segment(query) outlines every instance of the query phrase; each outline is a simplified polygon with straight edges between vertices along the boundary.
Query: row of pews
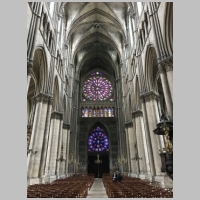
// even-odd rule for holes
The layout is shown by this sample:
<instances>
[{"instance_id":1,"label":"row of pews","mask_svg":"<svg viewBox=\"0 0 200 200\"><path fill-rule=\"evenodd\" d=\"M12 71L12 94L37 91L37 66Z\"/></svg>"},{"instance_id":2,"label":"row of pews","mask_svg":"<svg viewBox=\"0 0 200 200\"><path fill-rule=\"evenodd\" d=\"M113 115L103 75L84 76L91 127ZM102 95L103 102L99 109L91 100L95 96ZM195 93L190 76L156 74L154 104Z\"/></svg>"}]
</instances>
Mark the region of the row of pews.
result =
<instances>
[{"instance_id":1,"label":"row of pews","mask_svg":"<svg viewBox=\"0 0 200 200\"><path fill-rule=\"evenodd\" d=\"M27 188L27 198L86 198L91 187L94 181L94 176L90 175L75 175L77 176L66 177L68 178L60 179L56 180L51 183L29 185Z\"/></svg>"},{"instance_id":2,"label":"row of pews","mask_svg":"<svg viewBox=\"0 0 200 200\"><path fill-rule=\"evenodd\" d=\"M103 181L104 187L106 188L106 192L109 198L173 198L173 190L171 189L165 189L160 186L160 183L156 182L151 182L147 180L143 180L139 178L136 178L125 176L124 175L122 181L114 182L112 180L112 176L107 174L104 174L102 179Z\"/></svg>"}]
</instances>

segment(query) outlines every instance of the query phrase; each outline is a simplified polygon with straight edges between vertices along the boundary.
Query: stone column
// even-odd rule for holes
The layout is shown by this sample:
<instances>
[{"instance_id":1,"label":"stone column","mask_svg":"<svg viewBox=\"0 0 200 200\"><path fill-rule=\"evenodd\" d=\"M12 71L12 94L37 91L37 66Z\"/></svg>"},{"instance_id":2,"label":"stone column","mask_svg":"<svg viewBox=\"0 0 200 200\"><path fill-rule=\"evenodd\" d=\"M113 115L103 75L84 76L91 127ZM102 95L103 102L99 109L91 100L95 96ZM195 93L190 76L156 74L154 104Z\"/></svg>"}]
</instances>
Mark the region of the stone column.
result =
<instances>
[{"instance_id":1,"label":"stone column","mask_svg":"<svg viewBox=\"0 0 200 200\"><path fill-rule=\"evenodd\" d=\"M69 153L70 141L70 126L68 123L67 128L67 134L66 149L66 161L65 165L66 163L65 168L65 173L68 177L69 171L69 159L70 151Z\"/></svg>"},{"instance_id":2,"label":"stone column","mask_svg":"<svg viewBox=\"0 0 200 200\"><path fill-rule=\"evenodd\" d=\"M27 94L28 92L29 86L31 78L31 73L33 73L33 65L32 65L28 63L27 74Z\"/></svg>"},{"instance_id":3,"label":"stone column","mask_svg":"<svg viewBox=\"0 0 200 200\"><path fill-rule=\"evenodd\" d=\"M131 127L129 124L128 133L128 138L130 150L130 157L131 169L130 174L131 172L131 176L135 176L137 172L137 165L135 161L131 159L134 158L135 154L134 144L136 140L134 133L133 126L134 125L135 125L133 120L132 126Z\"/></svg>"},{"instance_id":4,"label":"stone column","mask_svg":"<svg viewBox=\"0 0 200 200\"><path fill-rule=\"evenodd\" d=\"M172 99L170 94L169 85L168 87L168 82L166 74L166 72L163 65L159 64L158 66L159 68L161 81L164 94L165 101L169 117L172 122L173 122L173 108Z\"/></svg>"},{"instance_id":5,"label":"stone column","mask_svg":"<svg viewBox=\"0 0 200 200\"><path fill-rule=\"evenodd\" d=\"M45 128L47 113L48 101L48 97L46 94L44 97L43 95L43 100L41 116L39 126L39 130L36 135L35 140L35 144L33 149L37 149L37 153L34 157L34 160L32 172L32 177L34 178L38 178L39 176L39 172L42 153L43 143Z\"/></svg>"},{"instance_id":6,"label":"stone column","mask_svg":"<svg viewBox=\"0 0 200 200\"><path fill-rule=\"evenodd\" d=\"M155 102L158 97L158 94L153 93L155 92L150 91L142 95L144 97L146 110L147 115L147 119L149 130L149 132L151 144L153 156L153 163L150 164L153 164L154 162L155 170L155 174L154 173L153 171L152 175L160 175L161 175L161 162L159 154L159 139L157 135L155 135L153 131L157 126L156 126L159 121L158 118L158 110L156 111L155 107L156 103Z\"/></svg>"},{"instance_id":7,"label":"stone column","mask_svg":"<svg viewBox=\"0 0 200 200\"><path fill-rule=\"evenodd\" d=\"M55 174L56 168L56 163L58 148L59 131L60 125L60 121L62 118L62 113L56 111L52 113L51 118L50 133L48 146L47 155L46 165L45 172L45 176L50 177L50 181L55 180L56 178Z\"/></svg>"},{"instance_id":8,"label":"stone column","mask_svg":"<svg viewBox=\"0 0 200 200\"><path fill-rule=\"evenodd\" d=\"M143 138L144 133L142 132L144 131L141 125L141 123L142 111L138 110L132 113L133 118L135 118L136 132L136 136L137 144L136 141L134 145L137 150L135 153L134 157L142 158L137 160L135 161L138 162L139 162L139 174L143 175L147 173L146 162L144 151L144 143L146 138Z\"/></svg>"},{"instance_id":9,"label":"stone column","mask_svg":"<svg viewBox=\"0 0 200 200\"><path fill-rule=\"evenodd\" d=\"M45 166L46 160L47 151L49 136L50 126L50 122L52 107L52 98L53 100L52 96L49 96L48 108L47 115L46 123L45 128L44 138L43 145L43 149L41 159L40 175L40 177L44 175L45 170Z\"/></svg>"},{"instance_id":10,"label":"stone column","mask_svg":"<svg viewBox=\"0 0 200 200\"><path fill-rule=\"evenodd\" d=\"M146 162L148 167L146 168L148 169L150 173L149 172L150 177L149 178L147 173L147 178L151 179L151 176L155 175L155 168L153 159L153 155L151 141L149 131L149 129L147 117L147 113L145 103L143 96L139 97L141 98L141 103L143 115L143 122L142 126L146 134L145 133L146 143L146 147L148 148L144 148L145 150Z\"/></svg>"},{"instance_id":11,"label":"stone column","mask_svg":"<svg viewBox=\"0 0 200 200\"><path fill-rule=\"evenodd\" d=\"M38 172L36 176L36 171L38 171L34 168L38 167L35 165L40 165L36 162L38 162L38 157L40 157L41 153L41 147L40 143L39 138L42 139L41 138L40 134L44 134L44 124L46 119L46 115L47 105L46 107L47 96L41 93L35 97L36 105L36 107L33 126L29 148L29 152L27 162L27 177L29 178L34 177L38 177ZM44 100L44 105L43 103ZM35 159L33 158L36 157Z\"/></svg>"},{"instance_id":12,"label":"stone column","mask_svg":"<svg viewBox=\"0 0 200 200\"><path fill-rule=\"evenodd\" d=\"M63 121L61 118L60 122L59 133L58 146L57 161L56 174L59 178L60 176L60 167L62 160L63 162L61 154L62 152L61 151L62 145L62 141L63 137L62 139L62 133Z\"/></svg>"},{"instance_id":13,"label":"stone column","mask_svg":"<svg viewBox=\"0 0 200 200\"><path fill-rule=\"evenodd\" d=\"M60 169L62 175L65 175L66 171L65 167L66 165L67 159L66 159L67 145L68 134L67 133L67 126L66 122L63 122L63 130L62 128L63 136L63 141L62 139L63 143L63 159L64 159L66 160L62 162L61 165L61 169L60 167L61 171Z\"/></svg>"},{"instance_id":14,"label":"stone column","mask_svg":"<svg viewBox=\"0 0 200 200\"><path fill-rule=\"evenodd\" d=\"M165 65L165 69L167 74L167 78L169 87L172 100L173 103L173 64L172 60L170 60L166 62Z\"/></svg>"},{"instance_id":15,"label":"stone column","mask_svg":"<svg viewBox=\"0 0 200 200\"><path fill-rule=\"evenodd\" d=\"M129 124L125 124L126 129L125 127L126 141L126 145L127 159L127 170L128 174L131 174L131 170L132 172L131 167L131 163L130 150L129 141L128 132L129 126L128 128ZM112 161L110 162L112 165ZM112 160L112 158L110 159ZM132 122L131 123L132 125Z\"/></svg>"}]
</instances>

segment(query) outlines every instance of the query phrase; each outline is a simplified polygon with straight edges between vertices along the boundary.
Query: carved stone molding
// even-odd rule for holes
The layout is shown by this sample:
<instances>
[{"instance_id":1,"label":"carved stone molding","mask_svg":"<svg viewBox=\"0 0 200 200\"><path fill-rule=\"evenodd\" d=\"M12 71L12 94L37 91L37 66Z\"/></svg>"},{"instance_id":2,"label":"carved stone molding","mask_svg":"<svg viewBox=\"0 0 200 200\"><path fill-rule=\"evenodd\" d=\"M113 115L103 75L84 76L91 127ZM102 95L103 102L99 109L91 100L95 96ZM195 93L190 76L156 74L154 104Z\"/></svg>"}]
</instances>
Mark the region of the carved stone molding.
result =
<instances>
[{"instance_id":1,"label":"carved stone molding","mask_svg":"<svg viewBox=\"0 0 200 200\"><path fill-rule=\"evenodd\" d=\"M165 73L166 73L166 72L164 64L159 63L158 66L159 72L160 74Z\"/></svg>"},{"instance_id":2,"label":"carved stone molding","mask_svg":"<svg viewBox=\"0 0 200 200\"><path fill-rule=\"evenodd\" d=\"M167 72L170 71L174 70L173 69L173 59L170 59L166 61L165 64L165 68Z\"/></svg>"},{"instance_id":3,"label":"carved stone molding","mask_svg":"<svg viewBox=\"0 0 200 200\"><path fill-rule=\"evenodd\" d=\"M55 111L51 114L51 118L54 119L62 119L63 115L63 113L61 112Z\"/></svg>"},{"instance_id":4,"label":"carved stone molding","mask_svg":"<svg viewBox=\"0 0 200 200\"><path fill-rule=\"evenodd\" d=\"M160 62L159 65L163 66L160 68L165 68L166 71L169 72L167 71L172 71L173 69L173 57L169 57L171 58L168 58Z\"/></svg>"},{"instance_id":5,"label":"carved stone molding","mask_svg":"<svg viewBox=\"0 0 200 200\"><path fill-rule=\"evenodd\" d=\"M47 103L50 102L51 104L53 97L51 95L42 93L39 93L38 95L34 97L34 101L35 99L36 103L39 102Z\"/></svg>"},{"instance_id":6,"label":"carved stone molding","mask_svg":"<svg viewBox=\"0 0 200 200\"><path fill-rule=\"evenodd\" d=\"M65 129L69 130L70 128L70 123L68 122L63 122L63 129Z\"/></svg>"},{"instance_id":7,"label":"carved stone molding","mask_svg":"<svg viewBox=\"0 0 200 200\"><path fill-rule=\"evenodd\" d=\"M159 94L156 93L152 91L144 93L141 95L140 96L141 101L148 102L154 99L157 99L155 100L159 99Z\"/></svg>"},{"instance_id":8,"label":"carved stone molding","mask_svg":"<svg viewBox=\"0 0 200 200\"><path fill-rule=\"evenodd\" d=\"M125 122L125 127L128 128L133 126L132 120L131 122Z\"/></svg>"},{"instance_id":9,"label":"carved stone molding","mask_svg":"<svg viewBox=\"0 0 200 200\"><path fill-rule=\"evenodd\" d=\"M137 117L143 116L143 112L140 110L136 110L132 112L132 118L136 118Z\"/></svg>"}]
</instances>

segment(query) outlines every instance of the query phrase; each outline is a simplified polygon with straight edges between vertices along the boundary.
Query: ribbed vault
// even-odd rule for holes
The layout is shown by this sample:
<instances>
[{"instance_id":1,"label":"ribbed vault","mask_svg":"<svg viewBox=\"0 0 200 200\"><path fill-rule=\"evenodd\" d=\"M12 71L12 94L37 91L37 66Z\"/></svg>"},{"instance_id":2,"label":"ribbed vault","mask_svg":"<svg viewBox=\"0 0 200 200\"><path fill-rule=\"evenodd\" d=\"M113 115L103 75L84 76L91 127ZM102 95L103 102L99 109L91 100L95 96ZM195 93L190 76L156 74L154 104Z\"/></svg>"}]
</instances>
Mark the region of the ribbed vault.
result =
<instances>
[{"instance_id":1,"label":"ribbed vault","mask_svg":"<svg viewBox=\"0 0 200 200\"><path fill-rule=\"evenodd\" d=\"M63 5L65 13L66 23L66 39L71 49L72 53L72 58L71 62L75 65L77 70L83 74L87 73L89 71L93 68L98 68L106 70L108 73L112 73L117 70L112 68L118 66L123 59L121 55L123 51L127 36L126 32L127 24L127 15L130 10L133 9L131 3L121 2L114 2L110 3L106 2L84 2L70 3L70 2Z\"/></svg>"}]
</instances>

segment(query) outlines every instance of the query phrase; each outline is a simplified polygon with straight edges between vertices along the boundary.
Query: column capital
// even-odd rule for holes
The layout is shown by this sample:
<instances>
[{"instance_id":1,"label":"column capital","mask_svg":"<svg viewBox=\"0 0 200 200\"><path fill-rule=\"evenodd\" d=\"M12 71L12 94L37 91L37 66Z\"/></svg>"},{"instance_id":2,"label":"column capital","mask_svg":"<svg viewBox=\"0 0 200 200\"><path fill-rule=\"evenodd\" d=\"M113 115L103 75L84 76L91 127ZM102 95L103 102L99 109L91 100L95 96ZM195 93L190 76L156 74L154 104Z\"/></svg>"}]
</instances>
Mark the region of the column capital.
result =
<instances>
[{"instance_id":1,"label":"column capital","mask_svg":"<svg viewBox=\"0 0 200 200\"><path fill-rule=\"evenodd\" d=\"M165 67L164 63L159 63L158 65L159 73L161 74L164 73L162 74L166 73Z\"/></svg>"},{"instance_id":2,"label":"column capital","mask_svg":"<svg viewBox=\"0 0 200 200\"><path fill-rule=\"evenodd\" d=\"M143 112L140 110L136 110L132 111L132 118L134 118L138 117L143 116Z\"/></svg>"},{"instance_id":3,"label":"column capital","mask_svg":"<svg viewBox=\"0 0 200 200\"><path fill-rule=\"evenodd\" d=\"M153 91L149 91L151 92L147 92L140 95L140 99L144 102L147 102L152 100L153 99L157 99L155 100L159 99L159 94L158 94Z\"/></svg>"},{"instance_id":4,"label":"column capital","mask_svg":"<svg viewBox=\"0 0 200 200\"><path fill-rule=\"evenodd\" d=\"M51 118L54 119L62 119L63 115L63 113L58 111L55 111L51 113Z\"/></svg>"},{"instance_id":5,"label":"column capital","mask_svg":"<svg viewBox=\"0 0 200 200\"><path fill-rule=\"evenodd\" d=\"M34 100L37 102L35 103L40 102L48 103L50 97L51 98L53 98L48 95L49 94L40 93L38 95L34 96Z\"/></svg>"},{"instance_id":6,"label":"column capital","mask_svg":"<svg viewBox=\"0 0 200 200\"><path fill-rule=\"evenodd\" d=\"M174 70L173 69L173 59L170 59L166 61L165 64L165 68L167 72L170 71Z\"/></svg>"},{"instance_id":7,"label":"column capital","mask_svg":"<svg viewBox=\"0 0 200 200\"><path fill-rule=\"evenodd\" d=\"M63 129L65 129L69 130L70 128L70 123L68 122L63 122Z\"/></svg>"},{"instance_id":8,"label":"column capital","mask_svg":"<svg viewBox=\"0 0 200 200\"><path fill-rule=\"evenodd\" d=\"M173 57L169 57L171 58L168 58L159 63L161 65L162 65L161 69L163 66L163 69L164 67L167 72L170 71L174 70L173 69Z\"/></svg>"}]
</instances>

